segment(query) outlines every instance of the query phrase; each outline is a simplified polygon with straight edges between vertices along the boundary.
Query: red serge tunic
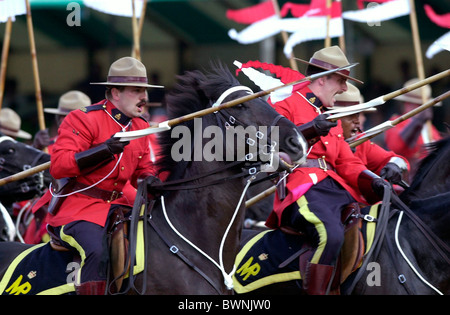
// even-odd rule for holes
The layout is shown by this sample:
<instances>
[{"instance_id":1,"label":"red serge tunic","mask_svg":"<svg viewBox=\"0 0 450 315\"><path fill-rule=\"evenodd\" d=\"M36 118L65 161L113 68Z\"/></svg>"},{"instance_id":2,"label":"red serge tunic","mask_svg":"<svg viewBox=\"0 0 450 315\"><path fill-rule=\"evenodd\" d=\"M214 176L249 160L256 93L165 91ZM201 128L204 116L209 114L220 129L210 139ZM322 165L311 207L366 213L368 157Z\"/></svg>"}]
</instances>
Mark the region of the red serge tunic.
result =
<instances>
[{"instance_id":1,"label":"red serge tunic","mask_svg":"<svg viewBox=\"0 0 450 315\"><path fill-rule=\"evenodd\" d=\"M321 137L319 141L314 144L308 156L308 159L324 158L335 170L325 170L318 168L311 168L297 167L287 178L287 182L286 186L287 190L285 199L280 201L277 195L275 199L274 208L266 223L271 228L275 228L279 226L283 210L298 199L315 184L330 176L341 185L359 202L367 203L361 195L357 185L359 173L367 169L363 162L353 154L347 142L344 140L342 127L339 121L337 127L332 128L327 136ZM311 121L322 112L319 111L320 101L312 92L309 87L305 87L288 98L274 105L275 109L298 126Z\"/></svg>"},{"instance_id":2,"label":"red serge tunic","mask_svg":"<svg viewBox=\"0 0 450 315\"><path fill-rule=\"evenodd\" d=\"M391 150L398 154L402 155L410 161L424 158L427 154L425 150L421 150L425 142L422 133L418 138L416 144L412 147L410 147L410 144L406 143L400 134L411 122L411 118L400 123L393 128L387 130L385 134L385 138L386 146ZM431 126L431 137L430 142L436 141L442 138L437 129L433 126ZM390 119L393 120L399 117L398 115L395 115Z\"/></svg>"},{"instance_id":3,"label":"red serge tunic","mask_svg":"<svg viewBox=\"0 0 450 315\"><path fill-rule=\"evenodd\" d=\"M398 155L391 151L386 151L381 147L374 143L370 141L366 141L356 147L355 155L366 165L368 169L379 175L382 169L389 161L393 157L398 157L404 160L407 165L409 170L409 163L405 157Z\"/></svg>"},{"instance_id":4,"label":"red serge tunic","mask_svg":"<svg viewBox=\"0 0 450 315\"><path fill-rule=\"evenodd\" d=\"M125 148L121 159L116 168L114 169L120 155L116 154L114 160L88 174L81 174L75 159L75 153L87 150L104 142L116 133L123 130L119 123L124 126L128 123L129 119L107 100L95 104L87 107L83 110L76 110L69 113L58 130L58 137L52 151L50 173L54 178L75 177L78 182L88 185L94 184L100 181L95 187L105 190L121 192L126 182L130 180L132 185L136 187L138 177L156 173L150 158L148 138L144 137L131 141ZM76 192L65 199L56 215L49 215L48 222L51 226L61 226L73 221L84 220L104 226L111 204L121 204L122 202L118 199L110 203L101 199L93 198ZM148 127L148 123L143 118L132 118L129 130L143 129ZM108 175L112 170L112 174Z\"/></svg>"}]
</instances>

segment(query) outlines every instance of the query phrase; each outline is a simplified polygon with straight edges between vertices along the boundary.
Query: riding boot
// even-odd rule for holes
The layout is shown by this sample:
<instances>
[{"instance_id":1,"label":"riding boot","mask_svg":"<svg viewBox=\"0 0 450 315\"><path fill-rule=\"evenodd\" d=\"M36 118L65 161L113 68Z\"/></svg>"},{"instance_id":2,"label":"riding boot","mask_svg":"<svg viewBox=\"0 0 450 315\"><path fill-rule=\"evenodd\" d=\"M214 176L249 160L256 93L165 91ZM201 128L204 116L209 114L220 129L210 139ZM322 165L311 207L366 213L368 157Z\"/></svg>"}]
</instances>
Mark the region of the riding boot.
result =
<instances>
[{"instance_id":1,"label":"riding boot","mask_svg":"<svg viewBox=\"0 0 450 315\"><path fill-rule=\"evenodd\" d=\"M75 286L77 296L78 295L105 295L106 285L106 281L89 281Z\"/></svg>"},{"instance_id":2,"label":"riding boot","mask_svg":"<svg viewBox=\"0 0 450 315\"><path fill-rule=\"evenodd\" d=\"M328 289L333 278L335 269L334 266L328 265L314 264L308 262L306 269L305 275L302 286L305 291L308 295L324 295L329 293Z\"/></svg>"}]
</instances>

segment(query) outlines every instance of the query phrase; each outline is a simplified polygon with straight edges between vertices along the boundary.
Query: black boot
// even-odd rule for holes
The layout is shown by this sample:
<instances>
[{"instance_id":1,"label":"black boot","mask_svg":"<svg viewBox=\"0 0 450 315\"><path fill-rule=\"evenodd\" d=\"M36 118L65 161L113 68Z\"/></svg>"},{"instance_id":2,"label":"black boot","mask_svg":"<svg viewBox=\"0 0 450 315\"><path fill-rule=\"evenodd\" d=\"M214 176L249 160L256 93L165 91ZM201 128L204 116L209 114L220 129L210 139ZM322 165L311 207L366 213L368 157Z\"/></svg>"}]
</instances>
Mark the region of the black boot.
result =
<instances>
[{"instance_id":1,"label":"black boot","mask_svg":"<svg viewBox=\"0 0 450 315\"><path fill-rule=\"evenodd\" d=\"M89 281L75 286L77 296L78 295L105 295L106 287L106 281Z\"/></svg>"},{"instance_id":2,"label":"black boot","mask_svg":"<svg viewBox=\"0 0 450 315\"><path fill-rule=\"evenodd\" d=\"M305 275L302 286L305 291L308 295L323 295L328 294L328 289L332 281L335 271L335 267L330 265L315 264L308 262L306 269Z\"/></svg>"}]
</instances>

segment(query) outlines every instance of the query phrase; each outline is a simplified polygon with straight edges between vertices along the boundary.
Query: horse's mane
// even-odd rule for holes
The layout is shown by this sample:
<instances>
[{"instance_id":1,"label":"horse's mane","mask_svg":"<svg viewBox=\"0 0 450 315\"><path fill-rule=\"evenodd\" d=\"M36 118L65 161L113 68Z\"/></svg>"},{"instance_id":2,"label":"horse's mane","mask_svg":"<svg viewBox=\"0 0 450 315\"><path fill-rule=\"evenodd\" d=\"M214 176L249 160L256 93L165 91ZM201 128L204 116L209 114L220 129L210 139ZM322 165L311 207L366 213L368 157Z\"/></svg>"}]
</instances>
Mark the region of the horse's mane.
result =
<instances>
[{"instance_id":1,"label":"horse's mane","mask_svg":"<svg viewBox=\"0 0 450 315\"><path fill-rule=\"evenodd\" d=\"M180 117L209 107L216 100L217 100L224 91L233 86L240 85L239 81L235 78L226 66L219 62L211 62L211 70L202 72L198 70L185 72L185 74L177 76L177 83L166 97L167 115L169 119ZM158 141L161 148L160 155L157 165L160 171L171 170L179 163L174 161L171 156L172 145L180 139L170 137L172 132L164 132L159 135ZM193 131L193 120L181 124Z\"/></svg>"},{"instance_id":2,"label":"horse's mane","mask_svg":"<svg viewBox=\"0 0 450 315\"><path fill-rule=\"evenodd\" d=\"M450 150L450 136L440 140L426 145L426 148L429 153L418 165L418 170L409 188L403 193L402 197L410 196L414 194L418 187L420 187L424 179L439 158L446 150ZM449 184L450 177L444 184L442 182L440 186L445 186L445 187L436 187L430 185L430 190L433 190L439 193L447 191L446 187Z\"/></svg>"}]
</instances>

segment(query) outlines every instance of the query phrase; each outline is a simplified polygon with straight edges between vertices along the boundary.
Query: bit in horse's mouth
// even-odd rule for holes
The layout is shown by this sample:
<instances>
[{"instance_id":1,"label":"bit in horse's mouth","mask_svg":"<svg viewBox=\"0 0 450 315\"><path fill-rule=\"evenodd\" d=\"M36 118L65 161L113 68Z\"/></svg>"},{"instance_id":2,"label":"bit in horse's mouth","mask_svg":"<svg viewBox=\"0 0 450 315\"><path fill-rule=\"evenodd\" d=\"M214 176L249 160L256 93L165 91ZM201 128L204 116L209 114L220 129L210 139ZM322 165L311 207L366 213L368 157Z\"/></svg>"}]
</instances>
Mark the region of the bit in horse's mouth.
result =
<instances>
[{"instance_id":1,"label":"bit in horse's mouth","mask_svg":"<svg viewBox=\"0 0 450 315\"><path fill-rule=\"evenodd\" d=\"M294 165L289 155L283 152L279 152L278 154L280 166L283 170L287 170L288 171L294 167Z\"/></svg>"}]
</instances>

